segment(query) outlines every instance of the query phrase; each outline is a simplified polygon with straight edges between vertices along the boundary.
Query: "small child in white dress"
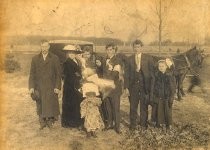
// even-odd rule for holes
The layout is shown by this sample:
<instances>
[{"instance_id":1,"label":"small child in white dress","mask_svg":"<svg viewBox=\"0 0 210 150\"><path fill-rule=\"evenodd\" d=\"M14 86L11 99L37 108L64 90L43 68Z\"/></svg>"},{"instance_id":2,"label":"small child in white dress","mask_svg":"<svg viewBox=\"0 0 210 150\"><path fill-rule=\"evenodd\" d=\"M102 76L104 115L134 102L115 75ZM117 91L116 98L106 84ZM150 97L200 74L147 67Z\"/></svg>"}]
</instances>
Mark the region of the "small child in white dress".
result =
<instances>
[{"instance_id":1,"label":"small child in white dress","mask_svg":"<svg viewBox=\"0 0 210 150\"><path fill-rule=\"evenodd\" d=\"M104 127L104 124L100 113L99 110L99 108L101 104L102 103L101 98L96 97L99 96L99 89L97 85L93 83L89 82L85 83L84 83L82 87L83 97L85 97L85 98L80 105L81 118L83 118L85 119L84 124L84 126L87 132L87 137L97 137L96 134L96 130L105 128Z\"/></svg>"}]
</instances>

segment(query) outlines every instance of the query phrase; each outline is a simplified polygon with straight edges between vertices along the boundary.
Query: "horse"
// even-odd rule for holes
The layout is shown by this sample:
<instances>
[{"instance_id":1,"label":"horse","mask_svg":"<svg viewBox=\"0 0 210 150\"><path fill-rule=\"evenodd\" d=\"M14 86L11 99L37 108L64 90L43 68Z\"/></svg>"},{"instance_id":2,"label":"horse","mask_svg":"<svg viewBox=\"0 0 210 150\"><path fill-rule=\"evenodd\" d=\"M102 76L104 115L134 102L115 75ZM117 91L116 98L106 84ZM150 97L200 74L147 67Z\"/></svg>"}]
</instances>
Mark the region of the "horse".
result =
<instances>
[{"instance_id":1,"label":"horse","mask_svg":"<svg viewBox=\"0 0 210 150\"><path fill-rule=\"evenodd\" d=\"M206 90L203 85L204 83L208 83L209 81L209 65L210 59L209 54L205 54L204 51L205 50L201 50L202 55L202 59L200 65L195 68L194 70L196 71L197 75L193 75L191 76L190 85L188 88L188 92L191 93L195 93L192 91L195 86L201 87L200 88L201 90L203 95L207 94L206 93Z\"/></svg>"},{"instance_id":2,"label":"horse","mask_svg":"<svg viewBox=\"0 0 210 150\"><path fill-rule=\"evenodd\" d=\"M175 55L170 58L172 60L174 68L173 71L176 80L177 96L178 100L181 100L183 95L184 97L185 95L183 88L183 82L189 70L191 73L191 74L195 75L199 74L193 69L196 67L197 67L201 66L203 59L203 55L201 50L199 50L195 47L194 47L191 49L186 51L186 52ZM163 57L153 56L154 62L156 62L161 59L165 59L165 57Z\"/></svg>"}]
</instances>

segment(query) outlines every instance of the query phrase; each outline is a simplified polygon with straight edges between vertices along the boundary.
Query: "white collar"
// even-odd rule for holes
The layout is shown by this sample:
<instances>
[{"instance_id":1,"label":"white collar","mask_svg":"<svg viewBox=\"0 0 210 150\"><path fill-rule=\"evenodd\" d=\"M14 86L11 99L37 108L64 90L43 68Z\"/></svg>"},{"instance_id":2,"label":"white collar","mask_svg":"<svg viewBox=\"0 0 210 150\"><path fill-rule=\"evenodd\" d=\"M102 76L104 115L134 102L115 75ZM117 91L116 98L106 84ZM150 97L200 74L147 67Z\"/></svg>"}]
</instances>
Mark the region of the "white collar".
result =
<instances>
[{"instance_id":1,"label":"white collar","mask_svg":"<svg viewBox=\"0 0 210 150\"><path fill-rule=\"evenodd\" d=\"M78 62L76 58L72 59L77 65L78 63Z\"/></svg>"},{"instance_id":2,"label":"white collar","mask_svg":"<svg viewBox=\"0 0 210 150\"><path fill-rule=\"evenodd\" d=\"M45 54L42 53L42 54L44 61L45 61L48 54L49 53Z\"/></svg>"},{"instance_id":3,"label":"white collar","mask_svg":"<svg viewBox=\"0 0 210 150\"><path fill-rule=\"evenodd\" d=\"M139 57L143 54L141 53L136 53L135 55Z\"/></svg>"},{"instance_id":4,"label":"white collar","mask_svg":"<svg viewBox=\"0 0 210 150\"><path fill-rule=\"evenodd\" d=\"M107 59L112 59L115 55L112 56Z\"/></svg>"},{"instance_id":5,"label":"white collar","mask_svg":"<svg viewBox=\"0 0 210 150\"><path fill-rule=\"evenodd\" d=\"M42 52L42 56L45 57L49 54L48 53L44 54Z\"/></svg>"}]
</instances>

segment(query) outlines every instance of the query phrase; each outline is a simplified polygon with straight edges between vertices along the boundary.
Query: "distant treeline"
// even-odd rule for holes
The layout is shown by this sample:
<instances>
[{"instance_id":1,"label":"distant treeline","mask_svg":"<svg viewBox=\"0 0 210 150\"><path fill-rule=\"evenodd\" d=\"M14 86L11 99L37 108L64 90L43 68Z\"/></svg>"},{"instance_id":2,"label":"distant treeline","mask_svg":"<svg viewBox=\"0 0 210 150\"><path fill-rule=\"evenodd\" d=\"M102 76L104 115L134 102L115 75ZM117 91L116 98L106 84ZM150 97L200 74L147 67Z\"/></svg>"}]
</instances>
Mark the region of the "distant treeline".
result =
<instances>
[{"instance_id":1,"label":"distant treeline","mask_svg":"<svg viewBox=\"0 0 210 150\"><path fill-rule=\"evenodd\" d=\"M210 37L206 37L205 40L205 45L210 45Z\"/></svg>"},{"instance_id":2,"label":"distant treeline","mask_svg":"<svg viewBox=\"0 0 210 150\"><path fill-rule=\"evenodd\" d=\"M93 37L72 37L56 36L12 36L8 37L8 42L12 45L21 45L30 44L35 45L39 44L42 39L53 40L80 40L92 42L96 45L101 46L103 46L109 42L113 42L117 44L118 45L124 45L124 42L119 39L110 38L106 37L101 38Z\"/></svg>"},{"instance_id":3,"label":"distant treeline","mask_svg":"<svg viewBox=\"0 0 210 150\"><path fill-rule=\"evenodd\" d=\"M168 39L161 42L162 47L163 46L180 46L195 45L199 45L199 43L193 42L179 41L178 43L177 41L173 42L172 40ZM210 37L208 37L206 38L205 39L204 45L210 45ZM156 46L160 43L158 41L154 41L149 44L151 46Z\"/></svg>"},{"instance_id":4,"label":"distant treeline","mask_svg":"<svg viewBox=\"0 0 210 150\"><path fill-rule=\"evenodd\" d=\"M126 42L121 41L123 40L113 38L105 37L73 37L55 36L42 36L36 35L38 36L10 36L7 38L9 43L12 45L21 45L30 44L35 45L39 44L42 39L53 40L82 40L92 42L96 45L99 46L103 46L110 42L113 42L120 46L121 45L127 46L131 44L134 41ZM200 43L198 43L189 42L183 41L179 42L170 40L171 39L167 39L167 40L162 41L162 46L179 46L196 45ZM210 37L207 37L206 36L204 45L210 45ZM150 46L156 46L158 45L158 41L154 41L149 43Z\"/></svg>"}]
</instances>

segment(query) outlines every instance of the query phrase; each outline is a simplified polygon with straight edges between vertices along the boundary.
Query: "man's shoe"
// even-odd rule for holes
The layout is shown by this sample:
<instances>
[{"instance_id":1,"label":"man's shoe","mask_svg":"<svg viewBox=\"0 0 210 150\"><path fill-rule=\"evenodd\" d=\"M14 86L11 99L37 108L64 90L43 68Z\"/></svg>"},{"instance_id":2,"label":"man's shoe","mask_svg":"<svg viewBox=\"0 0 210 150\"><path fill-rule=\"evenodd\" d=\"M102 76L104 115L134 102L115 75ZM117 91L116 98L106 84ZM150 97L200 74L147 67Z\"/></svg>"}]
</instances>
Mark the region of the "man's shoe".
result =
<instances>
[{"instance_id":1,"label":"man's shoe","mask_svg":"<svg viewBox=\"0 0 210 150\"><path fill-rule=\"evenodd\" d=\"M172 130L172 125L169 125L167 126L166 127L167 130Z\"/></svg>"},{"instance_id":2,"label":"man's shoe","mask_svg":"<svg viewBox=\"0 0 210 150\"><path fill-rule=\"evenodd\" d=\"M187 90L188 93L195 93L191 90Z\"/></svg>"},{"instance_id":3,"label":"man's shoe","mask_svg":"<svg viewBox=\"0 0 210 150\"><path fill-rule=\"evenodd\" d=\"M141 126L141 129L140 129L142 133L145 133L147 131L147 127Z\"/></svg>"},{"instance_id":4,"label":"man's shoe","mask_svg":"<svg viewBox=\"0 0 210 150\"><path fill-rule=\"evenodd\" d=\"M40 124L40 128L38 129L43 130L47 125L45 123L41 123L43 124Z\"/></svg>"},{"instance_id":5,"label":"man's shoe","mask_svg":"<svg viewBox=\"0 0 210 150\"><path fill-rule=\"evenodd\" d=\"M47 121L47 125L50 130L53 126L53 125L52 121L48 120L50 121Z\"/></svg>"},{"instance_id":6,"label":"man's shoe","mask_svg":"<svg viewBox=\"0 0 210 150\"><path fill-rule=\"evenodd\" d=\"M119 129L115 129L115 130L117 134L122 134L122 131Z\"/></svg>"},{"instance_id":7,"label":"man's shoe","mask_svg":"<svg viewBox=\"0 0 210 150\"><path fill-rule=\"evenodd\" d=\"M105 129L107 130L112 129L115 127L112 125L108 125Z\"/></svg>"},{"instance_id":8,"label":"man's shoe","mask_svg":"<svg viewBox=\"0 0 210 150\"><path fill-rule=\"evenodd\" d=\"M135 131L136 129L136 127L132 126L130 126L129 130L131 131Z\"/></svg>"},{"instance_id":9,"label":"man's shoe","mask_svg":"<svg viewBox=\"0 0 210 150\"><path fill-rule=\"evenodd\" d=\"M148 124L153 127L156 127L156 122L154 121L150 121L152 120L148 121Z\"/></svg>"},{"instance_id":10,"label":"man's shoe","mask_svg":"<svg viewBox=\"0 0 210 150\"><path fill-rule=\"evenodd\" d=\"M95 132L93 131L92 130L91 135L95 138L97 138L97 136Z\"/></svg>"}]
</instances>

